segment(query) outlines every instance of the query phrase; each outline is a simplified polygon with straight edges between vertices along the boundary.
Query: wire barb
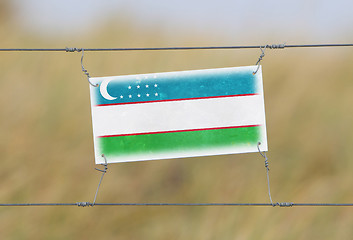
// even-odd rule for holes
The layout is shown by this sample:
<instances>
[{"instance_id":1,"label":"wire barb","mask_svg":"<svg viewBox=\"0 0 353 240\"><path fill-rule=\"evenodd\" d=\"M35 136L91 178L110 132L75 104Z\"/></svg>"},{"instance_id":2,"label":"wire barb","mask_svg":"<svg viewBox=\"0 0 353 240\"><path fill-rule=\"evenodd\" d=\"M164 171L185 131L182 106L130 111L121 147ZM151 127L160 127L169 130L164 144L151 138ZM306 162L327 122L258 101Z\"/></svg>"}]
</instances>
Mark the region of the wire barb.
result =
<instances>
[{"instance_id":1,"label":"wire barb","mask_svg":"<svg viewBox=\"0 0 353 240\"><path fill-rule=\"evenodd\" d=\"M94 199L92 204L90 205L92 206L96 205L95 204L99 189L102 182L104 176L107 171L108 167L107 168L108 164L106 158L104 154L102 154L103 159L104 157L105 163L101 165L105 166L104 167L104 169L103 170L96 168L94 168L98 171L102 172L102 175L96 191Z\"/></svg>"},{"instance_id":2,"label":"wire barb","mask_svg":"<svg viewBox=\"0 0 353 240\"><path fill-rule=\"evenodd\" d=\"M274 206L275 208L276 204L273 203L271 195L270 184L269 173L270 169L269 168L269 164L268 159L265 152L261 152L260 148L261 142L258 142L257 147L260 154L264 159L265 157L265 165L267 177L268 193L270 201L273 207Z\"/></svg>"}]
</instances>

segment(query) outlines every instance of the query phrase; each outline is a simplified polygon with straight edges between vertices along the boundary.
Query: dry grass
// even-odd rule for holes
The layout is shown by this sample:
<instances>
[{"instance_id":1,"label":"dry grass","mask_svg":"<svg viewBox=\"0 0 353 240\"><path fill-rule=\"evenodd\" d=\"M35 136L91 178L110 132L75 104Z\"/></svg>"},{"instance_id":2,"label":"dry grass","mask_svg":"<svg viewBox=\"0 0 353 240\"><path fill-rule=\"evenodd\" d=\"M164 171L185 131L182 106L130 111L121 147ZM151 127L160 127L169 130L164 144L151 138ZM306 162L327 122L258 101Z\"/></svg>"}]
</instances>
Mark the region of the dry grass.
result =
<instances>
[{"instance_id":1,"label":"dry grass","mask_svg":"<svg viewBox=\"0 0 353 240\"><path fill-rule=\"evenodd\" d=\"M0 53L1 76L0 85L0 149L2 156L0 175L1 185L0 202L65 202L92 201L100 174L94 170L93 148L88 84L80 70L79 53ZM352 112L353 70L353 50L347 49L317 49L269 51L263 62L263 71L271 173L272 193L275 201L312 202L353 202L353 191L351 149L353 142ZM9 208L2 207L0 211L0 234L2 239L349 239L353 233L353 216L350 208L291 208L171 207L107 207L79 208L75 207ZM241 155L115 164L110 166L98 197L98 202L268 202L263 160L259 154ZM93 76L104 76L126 74L251 65L258 59L259 51L207 51L104 53L86 53L85 66ZM57 41L57 46L169 46L159 32L138 34L122 28L112 31L108 28L99 31L94 38L80 38L69 42ZM3 38L2 47L39 47L48 46L45 40L10 30L5 26L0 26ZM193 36L179 38L179 45L215 44Z\"/></svg>"}]
</instances>

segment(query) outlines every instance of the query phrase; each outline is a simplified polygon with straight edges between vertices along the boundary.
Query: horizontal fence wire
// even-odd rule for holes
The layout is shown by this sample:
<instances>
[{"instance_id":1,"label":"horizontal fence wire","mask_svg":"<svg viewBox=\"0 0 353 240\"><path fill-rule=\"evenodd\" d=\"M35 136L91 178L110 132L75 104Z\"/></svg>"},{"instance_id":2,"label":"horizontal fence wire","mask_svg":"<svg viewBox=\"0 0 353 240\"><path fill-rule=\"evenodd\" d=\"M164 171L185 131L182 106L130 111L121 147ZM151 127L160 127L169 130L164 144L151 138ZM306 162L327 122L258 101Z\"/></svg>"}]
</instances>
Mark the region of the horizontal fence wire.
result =
<instances>
[{"instance_id":1,"label":"horizontal fence wire","mask_svg":"<svg viewBox=\"0 0 353 240\"><path fill-rule=\"evenodd\" d=\"M269 203L101 203L79 202L74 203L4 203L0 204L0 207L32 207L65 206L92 207L97 206L148 206L155 207L166 206L173 207L171 206L182 207L187 207L198 206L203 207L216 206L225 207L223 206L234 207L349 207L347 206L353 207L353 203L294 203L290 202L274 203L273 204Z\"/></svg>"},{"instance_id":2,"label":"horizontal fence wire","mask_svg":"<svg viewBox=\"0 0 353 240\"><path fill-rule=\"evenodd\" d=\"M306 48L329 47L353 47L353 43L347 43L345 44L285 44L258 45L238 46L207 46L185 47L154 47L120 48L67 48L69 47L63 48L0 48L0 51L7 52L15 51L22 52L34 52L38 51L43 52L72 52L91 51L160 51L183 50L210 50L243 49L256 49L261 48L274 49L297 48Z\"/></svg>"}]
</instances>

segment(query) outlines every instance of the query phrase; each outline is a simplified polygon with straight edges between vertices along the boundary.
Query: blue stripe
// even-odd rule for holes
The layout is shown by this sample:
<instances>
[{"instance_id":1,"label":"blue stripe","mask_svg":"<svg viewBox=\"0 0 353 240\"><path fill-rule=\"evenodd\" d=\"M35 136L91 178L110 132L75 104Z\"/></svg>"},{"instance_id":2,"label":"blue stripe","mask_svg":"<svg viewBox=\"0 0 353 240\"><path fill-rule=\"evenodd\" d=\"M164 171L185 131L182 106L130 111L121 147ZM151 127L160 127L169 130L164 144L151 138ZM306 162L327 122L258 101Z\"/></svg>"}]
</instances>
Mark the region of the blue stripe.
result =
<instances>
[{"instance_id":1,"label":"blue stripe","mask_svg":"<svg viewBox=\"0 0 353 240\"><path fill-rule=\"evenodd\" d=\"M198 98L233 95L250 94L257 93L256 78L253 74L253 68L230 68L206 70L187 71L166 73L148 74L112 77L108 85L107 90L110 95L118 98L114 100L108 100L103 98L98 87L94 89L96 97L95 105L112 104L135 102L146 102L153 101L177 99Z\"/></svg>"}]
</instances>

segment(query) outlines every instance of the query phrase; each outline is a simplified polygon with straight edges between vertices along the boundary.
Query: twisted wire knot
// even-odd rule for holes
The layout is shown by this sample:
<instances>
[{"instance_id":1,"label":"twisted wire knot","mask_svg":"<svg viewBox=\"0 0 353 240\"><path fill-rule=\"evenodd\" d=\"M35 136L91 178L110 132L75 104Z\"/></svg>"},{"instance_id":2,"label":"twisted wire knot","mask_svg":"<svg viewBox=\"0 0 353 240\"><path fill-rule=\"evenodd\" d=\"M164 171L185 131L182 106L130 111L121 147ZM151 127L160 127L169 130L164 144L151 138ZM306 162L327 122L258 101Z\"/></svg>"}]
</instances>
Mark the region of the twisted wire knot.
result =
<instances>
[{"instance_id":1,"label":"twisted wire knot","mask_svg":"<svg viewBox=\"0 0 353 240\"><path fill-rule=\"evenodd\" d=\"M266 167L269 171L270 170L269 167L269 163L267 157L265 160L265 169Z\"/></svg>"},{"instance_id":2,"label":"twisted wire knot","mask_svg":"<svg viewBox=\"0 0 353 240\"><path fill-rule=\"evenodd\" d=\"M93 206L93 204L89 202L78 202L75 204L79 207L82 207Z\"/></svg>"},{"instance_id":3,"label":"twisted wire knot","mask_svg":"<svg viewBox=\"0 0 353 240\"><path fill-rule=\"evenodd\" d=\"M260 46L261 54L259 57L259 58L255 65L257 65L257 67L255 71L253 73L254 76L258 71L260 67L260 63L265 55L265 51L267 48L272 49L283 49L285 48L285 44L273 44L271 45L266 45L262 47L263 46Z\"/></svg>"},{"instance_id":4,"label":"twisted wire knot","mask_svg":"<svg viewBox=\"0 0 353 240\"><path fill-rule=\"evenodd\" d=\"M89 81L90 75L87 70L82 66L84 65L80 66L82 67L82 71L87 77Z\"/></svg>"},{"instance_id":5,"label":"twisted wire knot","mask_svg":"<svg viewBox=\"0 0 353 240\"><path fill-rule=\"evenodd\" d=\"M284 43L282 44L278 44L266 45L266 48L273 49L284 49L285 48L285 44Z\"/></svg>"},{"instance_id":6,"label":"twisted wire knot","mask_svg":"<svg viewBox=\"0 0 353 240\"><path fill-rule=\"evenodd\" d=\"M295 204L292 202L278 202L271 205L274 207L278 206L281 207L291 207Z\"/></svg>"},{"instance_id":7,"label":"twisted wire knot","mask_svg":"<svg viewBox=\"0 0 353 240\"><path fill-rule=\"evenodd\" d=\"M71 48L67 47L65 48L66 52L80 52L84 50L81 48L75 48L77 47Z\"/></svg>"}]
</instances>

